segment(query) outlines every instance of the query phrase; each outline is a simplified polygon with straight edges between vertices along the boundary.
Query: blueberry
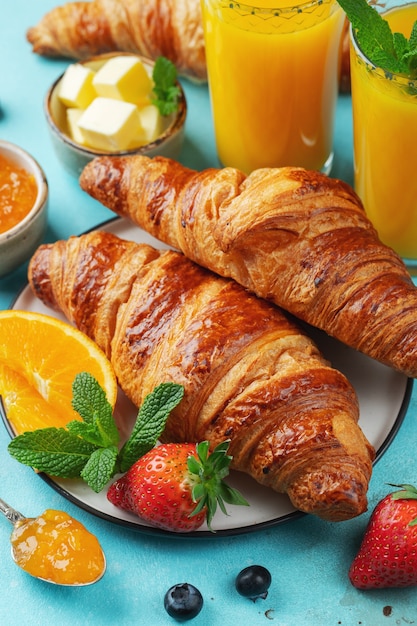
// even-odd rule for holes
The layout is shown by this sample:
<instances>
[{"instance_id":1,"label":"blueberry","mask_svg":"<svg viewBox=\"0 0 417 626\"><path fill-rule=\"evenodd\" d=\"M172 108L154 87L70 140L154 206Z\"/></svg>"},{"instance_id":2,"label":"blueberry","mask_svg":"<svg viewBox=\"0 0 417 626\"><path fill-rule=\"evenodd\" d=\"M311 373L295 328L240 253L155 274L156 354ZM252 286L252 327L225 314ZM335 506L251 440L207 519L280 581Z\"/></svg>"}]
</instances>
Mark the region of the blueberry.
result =
<instances>
[{"instance_id":1,"label":"blueberry","mask_svg":"<svg viewBox=\"0 0 417 626\"><path fill-rule=\"evenodd\" d=\"M186 621L192 619L198 615L203 606L203 598L199 590L191 584L185 583L180 584L176 584L167 591L164 598L164 605L165 609L169 615L179 621Z\"/></svg>"},{"instance_id":2,"label":"blueberry","mask_svg":"<svg viewBox=\"0 0 417 626\"><path fill-rule=\"evenodd\" d=\"M271 574L265 567L258 565L252 565L242 570L236 577L235 584L236 589L240 595L251 599L254 601L259 598L266 599L271 582Z\"/></svg>"}]
</instances>

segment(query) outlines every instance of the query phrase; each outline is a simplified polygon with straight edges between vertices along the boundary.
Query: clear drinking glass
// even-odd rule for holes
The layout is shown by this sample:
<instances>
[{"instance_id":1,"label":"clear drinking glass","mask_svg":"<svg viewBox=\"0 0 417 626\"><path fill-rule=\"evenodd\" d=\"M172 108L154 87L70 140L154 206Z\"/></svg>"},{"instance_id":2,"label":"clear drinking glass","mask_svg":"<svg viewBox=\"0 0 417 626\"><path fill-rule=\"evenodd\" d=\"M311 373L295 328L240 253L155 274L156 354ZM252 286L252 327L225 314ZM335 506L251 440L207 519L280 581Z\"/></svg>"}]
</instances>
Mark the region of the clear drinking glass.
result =
<instances>
[{"instance_id":1,"label":"clear drinking glass","mask_svg":"<svg viewBox=\"0 0 417 626\"><path fill-rule=\"evenodd\" d=\"M329 173L333 158L333 136L334 118L338 87L339 50L344 14L336 0L317 0L295 3L288 0L258 0L254 3L241 3L228 0L201 0L202 6L210 94L218 156L222 165L236 167L247 173L261 167L300 166Z\"/></svg>"},{"instance_id":2,"label":"clear drinking glass","mask_svg":"<svg viewBox=\"0 0 417 626\"><path fill-rule=\"evenodd\" d=\"M377 67L367 58L359 47L351 30L351 70L354 143L354 181L355 189L363 202L365 210L378 232L380 239L412 265L417 262L417 80L387 72ZM397 2L384 2L384 17L390 23L392 32L402 32L408 39L413 24L417 17L417 3L401 3Z\"/></svg>"}]
</instances>

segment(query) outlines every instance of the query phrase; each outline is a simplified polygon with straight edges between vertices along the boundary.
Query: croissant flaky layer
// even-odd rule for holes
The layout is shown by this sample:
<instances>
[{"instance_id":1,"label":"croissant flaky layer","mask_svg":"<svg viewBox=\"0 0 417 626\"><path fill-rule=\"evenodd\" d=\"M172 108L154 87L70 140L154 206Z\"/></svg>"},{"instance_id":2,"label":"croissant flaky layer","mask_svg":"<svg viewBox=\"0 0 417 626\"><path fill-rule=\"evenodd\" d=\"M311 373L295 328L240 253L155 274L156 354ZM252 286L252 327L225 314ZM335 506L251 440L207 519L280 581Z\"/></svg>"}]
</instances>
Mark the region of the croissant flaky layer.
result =
<instances>
[{"instance_id":1,"label":"croissant flaky layer","mask_svg":"<svg viewBox=\"0 0 417 626\"><path fill-rule=\"evenodd\" d=\"M357 196L347 184L318 173L298 168L260 169L247 176L233 168L215 169L196 172L174 161L159 157L103 158L90 162L81 174L80 184L85 191L118 214L127 217L157 238L182 251L187 257L221 275L231 277L257 295L273 302L294 315L365 354L412 377L417 377L417 291L401 259L389 248L381 243Z\"/></svg>"},{"instance_id":2,"label":"croissant flaky layer","mask_svg":"<svg viewBox=\"0 0 417 626\"><path fill-rule=\"evenodd\" d=\"M170 416L163 438L172 441L199 441L208 439L213 446L229 438L234 468L247 473L260 483L288 495L296 508L332 521L348 519L363 512L367 506L367 492L374 452L358 425L358 403L354 390L344 375L329 366L312 341L276 307L252 295L233 281L218 277L175 251L159 252L148 246L125 241L105 232L95 232L40 247L30 262L29 279L33 291L46 305L63 311L69 320L97 342L111 359L121 388L136 405L141 405L145 395L161 382L172 381L184 385L184 399Z\"/></svg>"},{"instance_id":3,"label":"croissant flaky layer","mask_svg":"<svg viewBox=\"0 0 417 626\"><path fill-rule=\"evenodd\" d=\"M69 2L55 8L43 16L39 23L28 30L27 39L32 44L34 52L47 56L62 56L80 60L103 52L120 51L138 53L151 59L155 59L162 55L170 59L177 67L179 73L195 80L206 80L206 67L203 30L201 16L200 0L94 0L90 2Z\"/></svg>"}]
</instances>

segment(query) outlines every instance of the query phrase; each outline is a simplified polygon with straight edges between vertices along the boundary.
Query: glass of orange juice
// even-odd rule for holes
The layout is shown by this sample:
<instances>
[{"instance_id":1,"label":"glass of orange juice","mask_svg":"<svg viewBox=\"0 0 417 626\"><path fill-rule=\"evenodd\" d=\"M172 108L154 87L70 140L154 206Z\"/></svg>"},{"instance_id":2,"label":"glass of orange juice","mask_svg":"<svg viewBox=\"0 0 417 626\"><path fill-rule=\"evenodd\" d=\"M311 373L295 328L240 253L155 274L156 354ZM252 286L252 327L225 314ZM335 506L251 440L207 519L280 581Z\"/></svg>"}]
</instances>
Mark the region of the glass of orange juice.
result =
<instances>
[{"instance_id":1,"label":"glass of orange juice","mask_svg":"<svg viewBox=\"0 0 417 626\"><path fill-rule=\"evenodd\" d=\"M258 0L241 3L228 0L201 0L202 7L210 96L218 156L222 165L236 167L247 174L255 169L263 167L300 166L330 173L333 158L333 128L338 86L339 52L344 15L336 0L315 0L301 2L296 0Z\"/></svg>"},{"instance_id":2,"label":"glass of orange juice","mask_svg":"<svg viewBox=\"0 0 417 626\"><path fill-rule=\"evenodd\" d=\"M361 51L351 30L351 72L354 143L354 179L355 189L363 202L365 210L378 232L380 239L388 245L413 266L417 264L417 79L387 72L373 64ZM413 24L417 19L417 3L401 4L397 2L385 1L383 17L390 24L392 32L401 32L409 39Z\"/></svg>"}]
</instances>

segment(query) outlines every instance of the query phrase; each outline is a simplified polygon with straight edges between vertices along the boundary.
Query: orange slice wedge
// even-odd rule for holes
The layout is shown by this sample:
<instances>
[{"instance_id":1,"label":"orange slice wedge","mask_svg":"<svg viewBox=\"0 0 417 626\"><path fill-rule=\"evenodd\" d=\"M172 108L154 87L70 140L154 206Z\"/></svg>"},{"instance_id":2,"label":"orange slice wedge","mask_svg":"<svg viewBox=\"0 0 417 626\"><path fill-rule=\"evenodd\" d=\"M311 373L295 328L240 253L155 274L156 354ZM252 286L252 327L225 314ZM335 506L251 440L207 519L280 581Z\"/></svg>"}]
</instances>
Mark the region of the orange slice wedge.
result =
<instances>
[{"instance_id":1,"label":"orange slice wedge","mask_svg":"<svg viewBox=\"0 0 417 626\"><path fill-rule=\"evenodd\" d=\"M17 435L28 430L54 426L64 426L70 421L81 417L71 408L72 384L76 375L81 372L88 372L95 377L104 390L110 404L114 407L117 396L117 387L116 378L110 362L98 346L84 334L69 324L43 314L24 311L8 310L0 312L0 392L8 419Z\"/></svg>"}]
</instances>

